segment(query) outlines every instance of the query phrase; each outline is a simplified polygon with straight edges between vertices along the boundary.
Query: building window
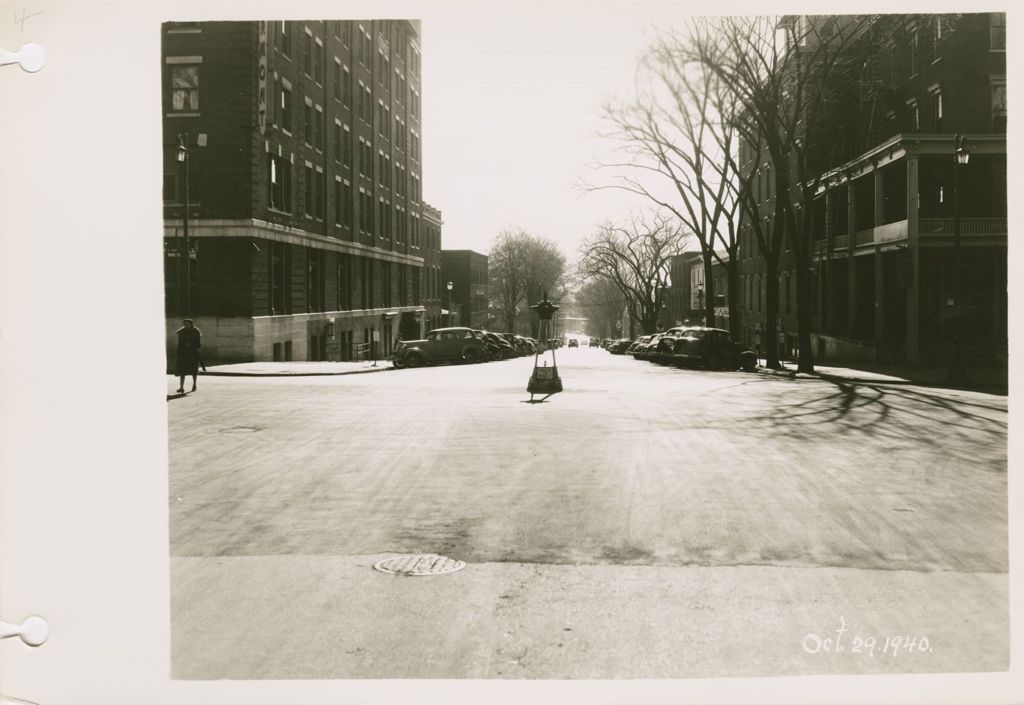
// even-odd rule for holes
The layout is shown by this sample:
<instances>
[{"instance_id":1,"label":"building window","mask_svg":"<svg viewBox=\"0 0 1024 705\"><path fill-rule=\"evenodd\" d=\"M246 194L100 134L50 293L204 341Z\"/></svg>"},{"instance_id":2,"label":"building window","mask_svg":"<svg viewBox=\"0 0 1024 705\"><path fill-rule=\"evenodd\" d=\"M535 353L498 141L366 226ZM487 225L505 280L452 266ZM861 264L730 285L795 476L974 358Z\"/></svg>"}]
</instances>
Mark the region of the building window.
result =
<instances>
[{"instance_id":1,"label":"building window","mask_svg":"<svg viewBox=\"0 0 1024 705\"><path fill-rule=\"evenodd\" d=\"M316 83L322 85L324 82L323 69L324 49L323 44L316 40L313 47L313 76Z\"/></svg>"},{"instance_id":2,"label":"building window","mask_svg":"<svg viewBox=\"0 0 1024 705\"><path fill-rule=\"evenodd\" d=\"M341 39L341 21L334 20L336 21L332 21L332 30L333 36L337 39Z\"/></svg>"},{"instance_id":3,"label":"building window","mask_svg":"<svg viewBox=\"0 0 1024 705\"><path fill-rule=\"evenodd\" d=\"M334 182L334 224L340 226L343 222L343 216L344 208L342 186L342 182L336 179Z\"/></svg>"},{"instance_id":4,"label":"building window","mask_svg":"<svg viewBox=\"0 0 1024 705\"><path fill-rule=\"evenodd\" d=\"M992 77L991 84L992 120L993 132L1000 133L1005 133L1007 124L1007 95L1006 78L1004 76L998 78Z\"/></svg>"},{"instance_id":5,"label":"building window","mask_svg":"<svg viewBox=\"0 0 1024 705\"><path fill-rule=\"evenodd\" d=\"M382 305L389 308L392 304L391 277L391 268L389 262L380 261L380 276L382 296Z\"/></svg>"},{"instance_id":6,"label":"building window","mask_svg":"<svg viewBox=\"0 0 1024 705\"><path fill-rule=\"evenodd\" d=\"M317 107L317 108L314 114L313 138L314 136L313 144L318 151L323 151L323 112L321 108Z\"/></svg>"},{"instance_id":7,"label":"building window","mask_svg":"<svg viewBox=\"0 0 1024 705\"><path fill-rule=\"evenodd\" d=\"M310 103L306 103L304 107L304 140L307 145L311 145L312 143L313 107Z\"/></svg>"},{"instance_id":8,"label":"building window","mask_svg":"<svg viewBox=\"0 0 1024 705\"><path fill-rule=\"evenodd\" d=\"M271 314L286 314L291 312L291 303L290 288L288 278L290 260L288 247L287 243L271 242L270 250Z\"/></svg>"},{"instance_id":9,"label":"building window","mask_svg":"<svg viewBox=\"0 0 1024 705\"><path fill-rule=\"evenodd\" d=\"M918 74L918 62L919 58L918 54L919 44L919 36L916 30L911 35L909 47L910 55L910 76L912 77Z\"/></svg>"},{"instance_id":10,"label":"building window","mask_svg":"<svg viewBox=\"0 0 1024 705\"><path fill-rule=\"evenodd\" d=\"M278 44L278 48L281 54L287 58L291 56L291 30L290 23L285 21L279 22Z\"/></svg>"},{"instance_id":11,"label":"building window","mask_svg":"<svg viewBox=\"0 0 1024 705\"><path fill-rule=\"evenodd\" d=\"M325 310L324 305L325 282L324 259L325 253L321 250L308 249L307 276L307 312L319 312Z\"/></svg>"},{"instance_id":12,"label":"building window","mask_svg":"<svg viewBox=\"0 0 1024 705\"><path fill-rule=\"evenodd\" d=\"M369 142L365 141L363 147L363 163L365 166L365 176L372 181L373 179L373 163L372 148Z\"/></svg>"},{"instance_id":13,"label":"building window","mask_svg":"<svg viewBox=\"0 0 1024 705\"><path fill-rule=\"evenodd\" d=\"M931 61L933 63L941 59L942 53L941 43L942 37L942 22L941 17L935 17L931 23Z\"/></svg>"},{"instance_id":14,"label":"building window","mask_svg":"<svg viewBox=\"0 0 1024 705\"><path fill-rule=\"evenodd\" d=\"M362 233L372 233L373 224L372 221L373 210L372 197L365 189L360 189L359 226Z\"/></svg>"},{"instance_id":15,"label":"building window","mask_svg":"<svg viewBox=\"0 0 1024 705\"><path fill-rule=\"evenodd\" d=\"M333 131L332 148L334 160L340 162L342 155L342 127L340 123L336 122L333 125Z\"/></svg>"},{"instance_id":16,"label":"building window","mask_svg":"<svg viewBox=\"0 0 1024 705\"><path fill-rule=\"evenodd\" d=\"M994 51L1005 51L1006 47L1006 17L1005 13L989 13L990 25L990 49Z\"/></svg>"},{"instance_id":17,"label":"building window","mask_svg":"<svg viewBox=\"0 0 1024 705\"><path fill-rule=\"evenodd\" d=\"M338 310L351 310L351 259L349 255L339 253L337 261L337 275L336 279Z\"/></svg>"},{"instance_id":18,"label":"building window","mask_svg":"<svg viewBox=\"0 0 1024 705\"><path fill-rule=\"evenodd\" d=\"M352 134L348 126L345 126L343 131L342 142L342 162L347 166L351 166L352 162Z\"/></svg>"},{"instance_id":19,"label":"building window","mask_svg":"<svg viewBox=\"0 0 1024 705\"><path fill-rule=\"evenodd\" d=\"M197 112L199 108L199 65L180 65L171 67L171 111L176 112Z\"/></svg>"},{"instance_id":20,"label":"building window","mask_svg":"<svg viewBox=\"0 0 1024 705\"><path fill-rule=\"evenodd\" d=\"M344 211L343 214L343 223L345 227L351 229L353 224L352 211L352 202L351 185L345 180L342 190Z\"/></svg>"},{"instance_id":21,"label":"building window","mask_svg":"<svg viewBox=\"0 0 1024 705\"><path fill-rule=\"evenodd\" d=\"M375 268L371 267L372 263L370 259L364 257L360 259L361 265L361 275L362 293L361 300L364 308L369 309L374 308L374 295L373 277L372 272ZM368 330L364 328L364 340L369 340Z\"/></svg>"},{"instance_id":22,"label":"building window","mask_svg":"<svg viewBox=\"0 0 1024 705\"><path fill-rule=\"evenodd\" d=\"M314 215L319 220L323 220L325 215L325 174L321 171L316 171L314 178Z\"/></svg>"},{"instance_id":23,"label":"building window","mask_svg":"<svg viewBox=\"0 0 1024 705\"><path fill-rule=\"evenodd\" d=\"M312 166L307 164L304 168L303 172L304 182L304 211L307 217L312 217L314 210L314 187L313 170Z\"/></svg>"},{"instance_id":24,"label":"building window","mask_svg":"<svg viewBox=\"0 0 1024 705\"><path fill-rule=\"evenodd\" d=\"M916 101L912 100L907 102L908 128L909 132L916 132L920 131L920 114L919 107Z\"/></svg>"},{"instance_id":25,"label":"building window","mask_svg":"<svg viewBox=\"0 0 1024 705\"><path fill-rule=\"evenodd\" d=\"M280 108L281 126L283 130L290 132L292 128L291 107L291 92L289 88L282 84L280 88Z\"/></svg>"},{"instance_id":26,"label":"building window","mask_svg":"<svg viewBox=\"0 0 1024 705\"><path fill-rule=\"evenodd\" d=\"M271 156L269 160L269 206L274 209L286 212L291 212L290 163L281 156Z\"/></svg>"},{"instance_id":27,"label":"building window","mask_svg":"<svg viewBox=\"0 0 1024 705\"><path fill-rule=\"evenodd\" d=\"M943 103L941 91L935 90L930 94L930 98L932 106L933 124L933 131L937 133L942 132L943 118Z\"/></svg>"},{"instance_id":28,"label":"building window","mask_svg":"<svg viewBox=\"0 0 1024 705\"><path fill-rule=\"evenodd\" d=\"M333 95L336 100L341 100L342 96L342 70L340 62L336 60L333 64Z\"/></svg>"},{"instance_id":29,"label":"building window","mask_svg":"<svg viewBox=\"0 0 1024 705\"><path fill-rule=\"evenodd\" d=\"M365 66L366 62L366 53L368 41L368 38L362 25L359 25L357 30L356 45L356 54L357 60L360 64Z\"/></svg>"},{"instance_id":30,"label":"building window","mask_svg":"<svg viewBox=\"0 0 1024 705\"><path fill-rule=\"evenodd\" d=\"M313 41L313 38L310 32L308 30L304 35L303 69L306 75L308 76L312 75Z\"/></svg>"},{"instance_id":31,"label":"building window","mask_svg":"<svg viewBox=\"0 0 1024 705\"><path fill-rule=\"evenodd\" d=\"M347 67L344 66L342 80L342 102L347 107L351 107L352 103L352 85L351 74Z\"/></svg>"}]
</instances>

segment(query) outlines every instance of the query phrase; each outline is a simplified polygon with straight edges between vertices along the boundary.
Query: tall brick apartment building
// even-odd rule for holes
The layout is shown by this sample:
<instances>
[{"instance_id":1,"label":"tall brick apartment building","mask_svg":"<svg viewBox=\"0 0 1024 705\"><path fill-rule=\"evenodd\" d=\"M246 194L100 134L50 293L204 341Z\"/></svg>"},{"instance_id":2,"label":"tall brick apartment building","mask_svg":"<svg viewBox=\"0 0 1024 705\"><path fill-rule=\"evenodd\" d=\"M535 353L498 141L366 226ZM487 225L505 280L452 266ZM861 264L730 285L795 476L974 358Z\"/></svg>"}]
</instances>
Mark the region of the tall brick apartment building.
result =
<instances>
[{"instance_id":1,"label":"tall brick apartment building","mask_svg":"<svg viewBox=\"0 0 1024 705\"><path fill-rule=\"evenodd\" d=\"M402 20L312 21L166 23L162 29L166 315L169 347L182 317L189 314L203 331L206 361L342 360L368 354L371 342L377 355L388 355L397 336L420 337L426 322L425 300L439 307L440 213L421 201L421 63L419 22ZM187 167L189 258L184 257L186 163Z\"/></svg>"},{"instance_id":2,"label":"tall brick apartment building","mask_svg":"<svg viewBox=\"0 0 1024 705\"><path fill-rule=\"evenodd\" d=\"M878 48L864 66L856 103L835 119L842 125L843 158L826 166L813 206L814 234L812 280L816 284L812 337L817 360L892 361L910 364L942 364L948 359L953 325L961 325L969 363L983 365L1004 362L1007 348L1007 295L1006 27L1003 13L878 16L859 18L861 39ZM764 264L749 228L741 232L741 320L744 340L752 346L765 322L766 296ZM787 354L795 354L797 343L796 280L792 255L787 249L780 260L779 305L782 343ZM774 193L770 162L744 144L740 148L741 169L755 173L753 185L764 216L771 215ZM957 132L968 136L969 163L959 168L959 213L962 237L959 252L953 245L954 136Z\"/></svg>"}]
</instances>

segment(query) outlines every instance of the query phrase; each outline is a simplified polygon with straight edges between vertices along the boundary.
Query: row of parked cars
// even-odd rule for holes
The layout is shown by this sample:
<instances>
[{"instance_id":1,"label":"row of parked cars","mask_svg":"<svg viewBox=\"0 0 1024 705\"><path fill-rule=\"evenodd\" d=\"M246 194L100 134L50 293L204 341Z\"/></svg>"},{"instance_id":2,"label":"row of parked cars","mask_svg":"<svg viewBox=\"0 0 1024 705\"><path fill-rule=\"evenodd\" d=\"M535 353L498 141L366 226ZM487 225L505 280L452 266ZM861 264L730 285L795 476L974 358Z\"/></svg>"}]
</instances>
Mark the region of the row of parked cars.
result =
<instances>
[{"instance_id":1,"label":"row of parked cars","mask_svg":"<svg viewBox=\"0 0 1024 705\"><path fill-rule=\"evenodd\" d=\"M742 368L751 372L757 364L756 354L744 350L740 344L733 340L728 330L700 326L677 326L660 333L642 336L634 340L626 339L613 340L606 345L606 349L613 354L628 354L639 360L645 360L661 364L731 370Z\"/></svg>"},{"instance_id":2,"label":"row of parked cars","mask_svg":"<svg viewBox=\"0 0 1024 705\"><path fill-rule=\"evenodd\" d=\"M394 368L417 367L446 362L477 363L518 357L536 353L541 345L534 339L512 334L500 334L463 327L450 327L430 330L422 340L398 341L392 357Z\"/></svg>"}]
</instances>

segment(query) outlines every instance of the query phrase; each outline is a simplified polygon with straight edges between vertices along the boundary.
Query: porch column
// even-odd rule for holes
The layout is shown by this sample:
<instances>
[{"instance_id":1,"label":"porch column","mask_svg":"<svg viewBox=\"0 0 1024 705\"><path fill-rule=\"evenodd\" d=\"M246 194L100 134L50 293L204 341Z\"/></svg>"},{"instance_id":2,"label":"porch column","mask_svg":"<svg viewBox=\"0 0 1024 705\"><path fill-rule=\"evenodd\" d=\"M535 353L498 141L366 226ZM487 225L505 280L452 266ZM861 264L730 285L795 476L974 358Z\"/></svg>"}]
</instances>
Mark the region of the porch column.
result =
<instances>
[{"instance_id":1,"label":"porch column","mask_svg":"<svg viewBox=\"0 0 1024 705\"><path fill-rule=\"evenodd\" d=\"M855 231L856 198L853 178L845 184L848 190L847 229L848 233L847 260L846 264L848 273L847 286L847 322L845 334L849 338L853 338L856 330L857 317L856 270L854 252L856 240Z\"/></svg>"},{"instance_id":2,"label":"porch column","mask_svg":"<svg viewBox=\"0 0 1024 705\"><path fill-rule=\"evenodd\" d=\"M884 213L884 176L881 169L876 167L873 172L874 200L874 206L873 225L876 227L883 225L885 220Z\"/></svg>"},{"instance_id":3,"label":"porch column","mask_svg":"<svg viewBox=\"0 0 1024 705\"><path fill-rule=\"evenodd\" d=\"M907 160L907 187L906 192L907 206L909 260L909 280L907 284L906 345L905 360L907 364L915 365L919 363L920 328L919 324L920 302L920 261L918 219L919 202L918 169L919 156L915 153L911 153L908 147Z\"/></svg>"},{"instance_id":4,"label":"porch column","mask_svg":"<svg viewBox=\"0 0 1024 705\"><path fill-rule=\"evenodd\" d=\"M877 359L886 345L885 332L885 265L883 258L884 254L876 244L874 255L874 273L875 277L874 294L874 334Z\"/></svg>"}]
</instances>

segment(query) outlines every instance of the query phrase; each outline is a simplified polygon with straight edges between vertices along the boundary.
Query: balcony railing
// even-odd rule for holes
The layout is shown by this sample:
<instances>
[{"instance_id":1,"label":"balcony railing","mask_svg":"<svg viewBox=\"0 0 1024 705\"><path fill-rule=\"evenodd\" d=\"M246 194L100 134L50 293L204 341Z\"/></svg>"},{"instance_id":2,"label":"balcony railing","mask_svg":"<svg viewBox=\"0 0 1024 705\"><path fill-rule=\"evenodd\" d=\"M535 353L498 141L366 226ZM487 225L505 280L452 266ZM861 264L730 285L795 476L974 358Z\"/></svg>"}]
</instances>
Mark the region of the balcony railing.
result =
<instances>
[{"instance_id":1,"label":"balcony railing","mask_svg":"<svg viewBox=\"0 0 1024 705\"><path fill-rule=\"evenodd\" d=\"M979 235L1004 234L1008 232L1007 218L960 218L960 232L964 235ZM918 222L918 232L923 235L952 235L954 230L954 218L920 218Z\"/></svg>"}]
</instances>

